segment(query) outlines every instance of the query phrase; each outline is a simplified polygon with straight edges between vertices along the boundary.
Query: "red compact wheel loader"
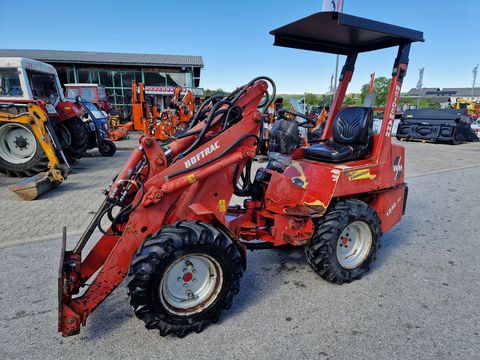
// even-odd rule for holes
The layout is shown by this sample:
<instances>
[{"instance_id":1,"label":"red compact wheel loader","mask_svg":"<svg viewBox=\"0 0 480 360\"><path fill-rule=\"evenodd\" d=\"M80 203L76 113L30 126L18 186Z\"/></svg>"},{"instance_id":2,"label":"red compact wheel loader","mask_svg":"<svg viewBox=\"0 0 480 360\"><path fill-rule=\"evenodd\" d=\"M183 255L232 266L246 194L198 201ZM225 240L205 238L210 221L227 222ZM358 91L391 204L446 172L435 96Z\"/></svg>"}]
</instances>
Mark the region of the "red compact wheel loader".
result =
<instances>
[{"instance_id":1,"label":"red compact wheel loader","mask_svg":"<svg viewBox=\"0 0 480 360\"><path fill-rule=\"evenodd\" d=\"M269 133L269 161L267 167L259 169L251 181L251 162L256 153L261 129L268 107L275 97L275 85L270 79L260 76L221 99L213 98L202 105L191 124L196 124L163 148L152 137L144 136L123 169L110 186L104 202L73 250L65 251L66 233L64 228L63 246L59 272L59 330L63 336L78 334L89 316L127 276L130 302L137 317L143 320L147 329L158 329L162 336L169 334L181 337L192 331L201 332L208 324L217 322L222 311L229 308L233 297L239 290L240 279L246 267L246 250L290 245L304 247L307 261L322 278L339 284L358 279L368 270L381 236L399 222L405 210L408 189L404 181L404 146L391 143L391 131L403 81L406 74L411 43L424 40L421 32L335 12L323 12L310 16L274 30L275 45L345 55L346 61L322 137L317 143L306 147L299 147L299 127L309 127L314 125L308 117L301 123L278 119ZM378 135L372 132L372 109L364 107L341 107L358 53L387 48L398 47L382 126ZM97 227L103 234L87 255L83 254L85 246ZM233 194L245 197L244 206L228 206Z\"/></svg>"}]
</instances>

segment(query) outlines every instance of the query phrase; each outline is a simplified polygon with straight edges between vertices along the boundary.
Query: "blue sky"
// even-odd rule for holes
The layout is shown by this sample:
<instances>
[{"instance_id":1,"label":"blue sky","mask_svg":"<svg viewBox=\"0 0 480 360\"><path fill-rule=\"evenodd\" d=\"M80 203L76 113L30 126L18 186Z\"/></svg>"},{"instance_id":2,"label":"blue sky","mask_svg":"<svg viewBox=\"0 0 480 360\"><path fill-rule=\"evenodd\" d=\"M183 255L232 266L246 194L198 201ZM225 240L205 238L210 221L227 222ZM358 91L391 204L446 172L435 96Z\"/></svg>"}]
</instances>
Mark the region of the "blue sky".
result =
<instances>
[{"instance_id":1,"label":"blue sky","mask_svg":"<svg viewBox=\"0 0 480 360\"><path fill-rule=\"evenodd\" d=\"M276 47L272 46L273 38L268 31L321 10L322 0L305 0L301 1L283 0L232 1L208 0L157 1L151 0L124 1L88 0L78 1L62 0L0 0L0 48L77 50L148 53L202 55L205 63L201 84L204 88L231 90L258 75L268 75L276 82L280 92L298 93L309 92L321 93L328 90L335 63L334 55ZM480 32L480 0L405 0L397 1L375 0L345 0L344 12L423 31L426 42L413 44L409 71L404 86L404 90L414 87L418 78L418 68L425 66L424 87L469 87L472 83L472 69L480 60L480 47L478 43ZM350 91L358 92L362 84L367 83L371 72L375 71L378 76L390 74L395 54L394 50L390 49L360 56Z\"/></svg>"}]
</instances>

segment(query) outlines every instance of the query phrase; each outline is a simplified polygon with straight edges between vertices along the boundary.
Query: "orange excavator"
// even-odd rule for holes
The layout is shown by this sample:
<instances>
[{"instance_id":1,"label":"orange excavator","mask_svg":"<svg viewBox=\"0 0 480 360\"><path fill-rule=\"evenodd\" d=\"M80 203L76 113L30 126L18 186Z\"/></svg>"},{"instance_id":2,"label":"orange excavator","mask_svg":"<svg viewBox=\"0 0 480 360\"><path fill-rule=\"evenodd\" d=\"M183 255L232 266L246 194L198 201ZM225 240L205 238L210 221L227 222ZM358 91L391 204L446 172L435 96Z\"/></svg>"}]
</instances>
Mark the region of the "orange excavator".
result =
<instances>
[{"instance_id":1,"label":"orange excavator","mask_svg":"<svg viewBox=\"0 0 480 360\"><path fill-rule=\"evenodd\" d=\"M161 113L156 105L150 106L145 95L145 88L143 83L136 84L134 80L132 83L132 121L130 126L132 130L141 131L147 135L151 135L160 140L164 141L168 141L177 130L186 128L186 126L192 118L195 110L195 99L191 90L188 91L180 102L180 97L182 89L180 86L176 87L168 108Z\"/></svg>"},{"instance_id":2,"label":"orange excavator","mask_svg":"<svg viewBox=\"0 0 480 360\"><path fill-rule=\"evenodd\" d=\"M152 120L153 116L151 109L146 101L144 84L139 82L138 86L135 81L132 81L132 97L131 118L132 120L129 124L129 129L137 131L141 131L146 134L150 136L150 124Z\"/></svg>"},{"instance_id":3,"label":"orange excavator","mask_svg":"<svg viewBox=\"0 0 480 360\"><path fill-rule=\"evenodd\" d=\"M192 91L188 89L181 101L179 101L182 89L179 85L174 89L174 93L167 109L162 113L155 117L159 119L154 124L155 131L154 136L158 139L166 141L169 140L176 131L185 129L195 113L195 98Z\"/></svg>"}]
</instances>

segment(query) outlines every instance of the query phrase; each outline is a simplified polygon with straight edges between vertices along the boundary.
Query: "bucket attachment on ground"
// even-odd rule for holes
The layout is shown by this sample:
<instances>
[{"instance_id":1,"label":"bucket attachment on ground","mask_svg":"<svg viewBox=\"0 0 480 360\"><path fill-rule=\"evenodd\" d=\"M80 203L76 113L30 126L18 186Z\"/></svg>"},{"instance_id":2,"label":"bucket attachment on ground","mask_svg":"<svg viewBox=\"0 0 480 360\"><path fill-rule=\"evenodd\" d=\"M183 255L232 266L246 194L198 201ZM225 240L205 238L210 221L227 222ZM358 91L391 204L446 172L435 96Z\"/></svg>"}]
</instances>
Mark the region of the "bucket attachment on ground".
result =
<instances>
[{"instance_id":1,"label":"bucket attachment on ground","mask_svg":"<svg viewBox=\"0 0 480 360\"><path fill-rule=\"evenodd\" d=\"M447 109L411 109L405 111L401 119L396 135L399 140L416 140L434 142L442 142L455 144L459 144L463 142L478 141L471 127L471 118L467 114L465 110Z\"/></svg>"},{"instance_id":2,"label":"bucket attachment on ground","mask_svg":"<svg viewBox=\"0 0 480 360\"><path fill-rule=\"evenodd\" d=\"M53 169L46 172L42 172L38 174L28 178L24 179L18 183L10 186L8 188L17 195L23 200L31 201L61 184L65 178L60 171L61 170Z\"/></svg>"}]
</instances>

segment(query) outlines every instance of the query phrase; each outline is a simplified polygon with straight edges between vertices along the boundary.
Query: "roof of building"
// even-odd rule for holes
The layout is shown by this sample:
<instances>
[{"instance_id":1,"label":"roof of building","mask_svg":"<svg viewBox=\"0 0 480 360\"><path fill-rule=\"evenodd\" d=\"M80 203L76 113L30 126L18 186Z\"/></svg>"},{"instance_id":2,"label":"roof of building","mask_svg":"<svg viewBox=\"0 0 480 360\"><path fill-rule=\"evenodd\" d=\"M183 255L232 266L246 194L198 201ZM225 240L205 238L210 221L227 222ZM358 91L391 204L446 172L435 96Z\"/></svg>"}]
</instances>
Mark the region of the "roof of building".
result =
<instances>
[{"instance_id":1,"label":"roof of building","mask_svg":"<svg viewBox=\"0 0 480 360\"><path fill-rule=\"evenodd\" d=\"M441 90L438 88L423 88L419 89L415 88L413 88L408 91L407 96L425 96L427 92L435 92Z\"/></svg>"},{"instance_id":2,"label":"roof of building","mask_svg":"<svg viewBox=\"0 0 480 360\"><path fill-rule=\"evenodd\" d=\"M422 89L413 88L408 91L406 95L409 96L437 97L439 96L468 97L472 96L472 87L468 88L444 88L440 90L439 88L420 88ZM473 96L477 97L480 96L480 87L476 87L474 90Z\"/></svg>"},{"instance_id":3,"label":"roof of building","mask_svg":"<svg viewBox=\"0 0 480 360\"><path fill-rule=\"evenodd\" d=\"M455 92L454 96L459 97L465 97L472 96L472 89L471 87L467 88L466 87L464 88L444 88L441 90L446 91L455 91ZM473 90L473 96L480 96L480 87L475 87Z\"/></svg>"},{"instance_id":4,"label":"roof of building","mask_svg":"<svg viewBox=\"0 0 480 360\"><path fill-rule=\"evenodd\" d=\"M120 53L100 52L78 51L46 50L5 49L0 49L0 57L24 57L50 63L81 63L111 65L129 65L152 66L183 66L204 67L202 56L177 55L145 54Z\"/></svg>"}]
</instances>

